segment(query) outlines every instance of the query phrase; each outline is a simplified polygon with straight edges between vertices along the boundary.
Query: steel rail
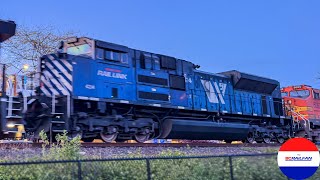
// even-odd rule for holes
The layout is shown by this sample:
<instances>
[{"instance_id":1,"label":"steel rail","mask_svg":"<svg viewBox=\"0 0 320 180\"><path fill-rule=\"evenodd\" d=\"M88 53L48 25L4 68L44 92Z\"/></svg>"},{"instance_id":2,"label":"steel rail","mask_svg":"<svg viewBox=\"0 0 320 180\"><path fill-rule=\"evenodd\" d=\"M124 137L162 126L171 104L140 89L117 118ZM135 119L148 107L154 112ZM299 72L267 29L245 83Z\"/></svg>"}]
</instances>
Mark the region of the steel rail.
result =
<instances>
[{"instance_id":1,"label":"steel rail","mask_svg":"<svg viewBox=\"0 0 320 180\"><path fill-rule=\"evenodd\" d=\"M86 148L101 147L99 148L114 147L121 147L125 148L134 147L170 147L174 148L187 147L222 147L226 148L233 147L279 147L282 145L278 143L257 143L253 144L245 143L230 144L224 143L93 143L83 142L82 144L81 142L81 147ZM31 148L40 148L44 145L41 143L19 142L12 142L8 143L0 143L0 148L3 149L10 149L14 148L18 149ZM49 147L51 146L46 146Z\"/></svg>"}]
</instances>

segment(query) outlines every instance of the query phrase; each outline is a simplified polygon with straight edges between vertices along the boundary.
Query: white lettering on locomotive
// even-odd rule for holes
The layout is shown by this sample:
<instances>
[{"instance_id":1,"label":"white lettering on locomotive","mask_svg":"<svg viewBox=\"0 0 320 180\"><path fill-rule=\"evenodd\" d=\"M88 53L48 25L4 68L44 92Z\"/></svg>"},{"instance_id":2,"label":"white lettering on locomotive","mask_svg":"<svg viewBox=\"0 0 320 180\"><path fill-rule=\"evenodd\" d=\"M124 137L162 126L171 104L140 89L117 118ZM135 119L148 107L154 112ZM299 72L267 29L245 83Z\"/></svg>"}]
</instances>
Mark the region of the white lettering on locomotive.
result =
<instances>
[{"instance_id":1,"label":"white lettering on locomotive","mask_svg":"<svg viewBox=\"0 0 320 180\"><path fill-rule=\"evenodd\" d=\"M97 75L102 76L114 78L121 79L127 79L127 74L125 74L114 72L104 71L98 70Z\"/></svg>"},{"instance_id":2,"label":"white lettering on locomotive","mask_svg":"<svg viewBox=\"0 0 320 180\"><path fill-rule=\"evenodd\" d=\"M85 87L87 89L91 89L89 90L95 89L95 85L86 84Z\"/></svg>"},{"instance_id":3,"label":"white lettering on locomotive","mask_svg":"<svg viewBox=\"0 0 320 180\"><path fill-rule=\"evenodd\" d=\"M185 82L189 83L188 82L191 84L192 83L192 79L187 77L187 74L184 74Z\"/></svg>"}]
</instances>

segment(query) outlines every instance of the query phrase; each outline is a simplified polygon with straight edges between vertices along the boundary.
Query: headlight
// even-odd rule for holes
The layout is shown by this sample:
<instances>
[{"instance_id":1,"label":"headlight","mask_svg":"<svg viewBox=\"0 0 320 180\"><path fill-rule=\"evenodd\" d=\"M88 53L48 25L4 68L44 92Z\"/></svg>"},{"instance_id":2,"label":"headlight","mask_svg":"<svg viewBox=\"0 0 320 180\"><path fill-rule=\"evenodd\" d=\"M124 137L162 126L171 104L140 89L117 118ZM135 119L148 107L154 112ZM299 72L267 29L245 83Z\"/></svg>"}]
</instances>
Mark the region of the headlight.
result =
<instances>
[{"instance_id":1,"label":"headlight","mask_svg":"<svg viewBox=\"0 0 320 180\"><path fill-rule=\"evenodd\" d=\"M15 126L15 124L9 123L7 125L8 128L14 128Z\"/></svg>"}]
</instances>

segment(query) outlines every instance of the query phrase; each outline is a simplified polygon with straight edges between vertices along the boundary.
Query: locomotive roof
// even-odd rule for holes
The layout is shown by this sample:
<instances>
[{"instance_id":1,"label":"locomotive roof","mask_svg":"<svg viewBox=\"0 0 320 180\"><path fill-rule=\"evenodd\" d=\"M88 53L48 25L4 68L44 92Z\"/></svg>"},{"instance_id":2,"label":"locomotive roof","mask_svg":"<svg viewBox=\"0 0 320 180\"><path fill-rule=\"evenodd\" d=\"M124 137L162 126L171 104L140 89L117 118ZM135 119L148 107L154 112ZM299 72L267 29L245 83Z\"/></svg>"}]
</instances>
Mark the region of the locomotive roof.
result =
<instances>
[{"instance_id":1,"label":"locomotive roof","mask_svg":"<svg viewBox=\"0 0 320 180\"><path fill-rule=\"evenodd\" d=\"M222 72L220 74L226 75L232 78L233 84L234 84L234 88L239 89L261 93L266 94L272 94L277 87L278 87L280 83L278 81L271 79L246 73L244 73L234 70L230 71Z\"/></svg>"},{"instance_id":2,"label":"locomotive roof","mask_svg":"<svg viewBox=\"0 0 320 180\"><path fill-rule=\"evenodd\" d=\"M95 42L95 46L102 48L111 49L123 52L128 52L131 50L129 49L139 51L146 53L149 53L161 56L171 57L173 56L170 56L163 54L156 53L152 52L148 52L146 51L133 48L130 48L126 46L117 44L104 41L87 37L79 37L78 39L84 38L93 40ZM188 62L194 64L190 61L174 57L173 58ZM65 41L68 42L68 41L69 40ZM75 38L74 36L73 39ZM71 37L70 39L72 39Z\"/></svg>"},{"instance_id":3,"label":"locomotive roof","mask_svg":"<svg viewBox=\"0 0 320 180\"><path fill-rule=\"evenodd\" d=\"M241 72L237 70L230 70L232 71L227 71L219 73L220 74L226 74L239 73L243 76L247 76L254 77L261 79L265 79L263 80L268 81L271 83L278 83L278 81L273 79L262 76L257 75L249 73L243 72Z\"/></svg>"},{"instance_id":4,"label":"locomotive roof","mask_svg":"<svg viewBox=\"0 0 320 180\"><path fill-rule=\"evenodd\" d=\"M234 82L237 83L240 78L249 79L254 81L261 82L269 84L277 85L280 83L279 82L273 79L268 78L241 72L234 70L218 73L207 72L195 69L201 66L194 65L192 62L178 58L172 57L176 59L191 63L195 66L194 72L196 72L210 75L217 76L223 78L229 78L233 77ZM130 48L126 46L108 42L86 37L82 37L78 38L75 37L68 39L65 41L68 42L78 41L80 39L91 40L95 42L95 47L107 49L110 49L118 51L130 53L130 50L140 51L143 53L149 53L161 56L173 57L172 56L168 56L163 54L154 53L136 49Z\"/></svg>"},{"instance_id":5,"label":"locomotive roof","mask_svg":"<svg viewBox=\"0 0 320 180\"><path fill-rule=\"evenodd\" d=\"M300 84L302 85L292 85L284 87L282 87L282 89L293 88L291 89L296 89L297 88L298 89L304 87L306 87L320 92L320 89L314 88L312 86L304 84Z\"/></svg>"},{"instance_id":6,"label":"locomotive roof","mask_svg":"<svg viewBox=\"0 0 320 180\"><path fill-rule=\"evenodd\" d=\"M231 77L221 74L220 74L208 72L203 71L199 70L194 70L194 72L199 73L201 73L211 75L220 77L224 78L228 78L228 79Z\"/></svg>"}]
</instances>

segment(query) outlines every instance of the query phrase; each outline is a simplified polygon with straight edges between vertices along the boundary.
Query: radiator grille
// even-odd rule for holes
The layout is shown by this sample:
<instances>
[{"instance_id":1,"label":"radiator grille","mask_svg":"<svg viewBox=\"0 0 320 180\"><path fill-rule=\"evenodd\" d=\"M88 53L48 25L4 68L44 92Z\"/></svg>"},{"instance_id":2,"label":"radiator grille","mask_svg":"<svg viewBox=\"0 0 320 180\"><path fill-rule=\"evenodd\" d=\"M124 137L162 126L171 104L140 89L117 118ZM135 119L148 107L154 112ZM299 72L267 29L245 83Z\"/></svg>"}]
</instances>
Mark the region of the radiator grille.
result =
<instances>
[{"instance_id":1,"label":"radiator grille","mask_svg":"<svg viewBox=\"0 0 320 180\"><path fill-rule=\"evenodd\" d=\"M173 89L185 90L185 78L182 76L170 75L170 87Z\"/></svg>"},{"instance_id":2,"label":"radiator grille","mask_svg":"<svg viewBox=\"0 0 320 180\"><path fill-rule=\"evenodd\" d=\"M142 75L138 75L138 81L140 82L154 84L167 86L168 84L168 80L166 79L154 77L146 76Z\"/></svg>"},{"instance_id":3,"label":"radiator grille","mask_svg":"<svg viewBox=\"0 0 320 180\"><path fill-rule=\"evenodd\" d=\"M166 94L155 93L147 92L139 91L138 94L139 98L144 99L154 100L165 101L169 101L169 97L168 99L169 96Z\"/></svg>"}]
</instances>

